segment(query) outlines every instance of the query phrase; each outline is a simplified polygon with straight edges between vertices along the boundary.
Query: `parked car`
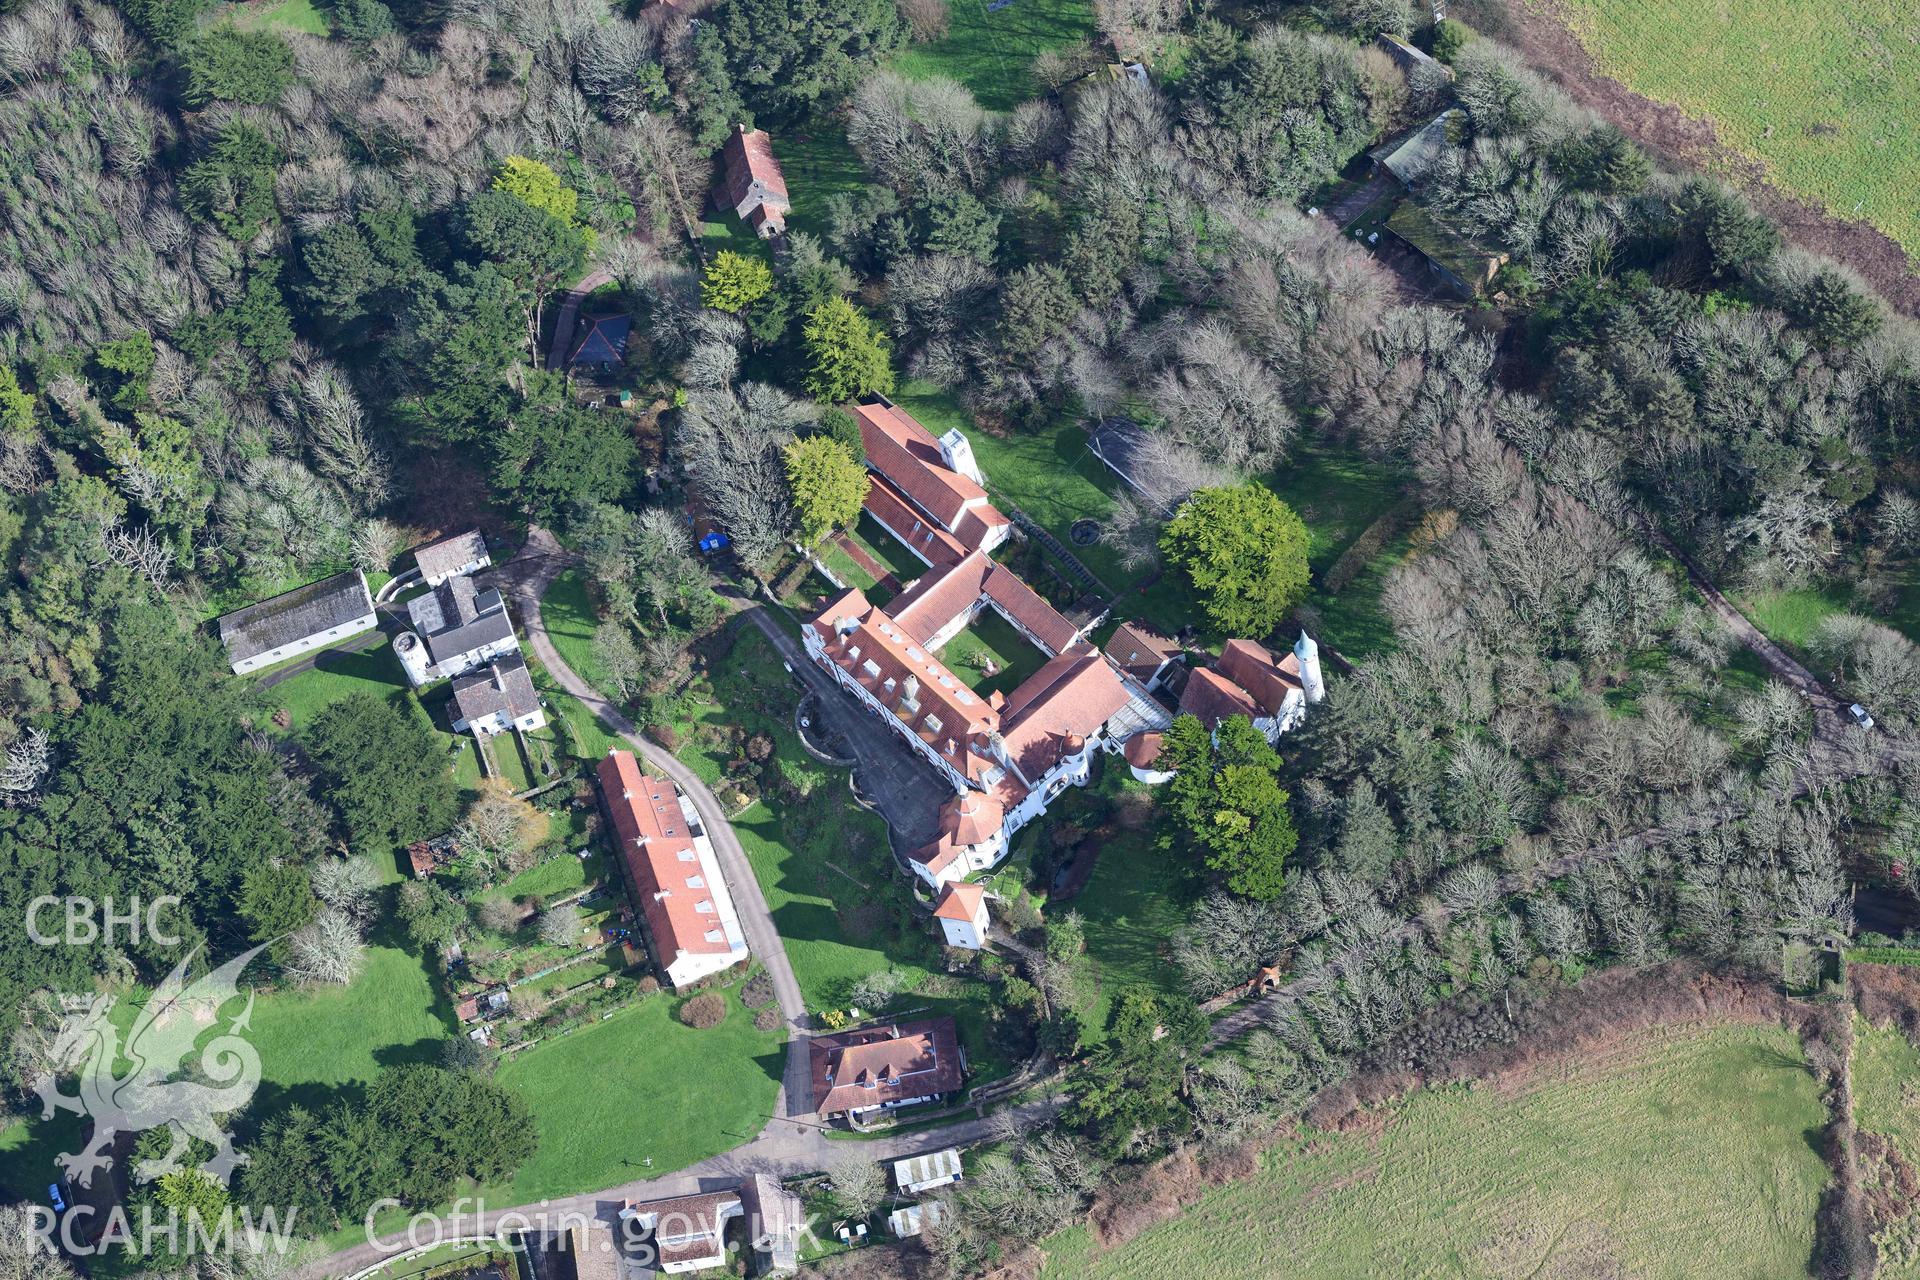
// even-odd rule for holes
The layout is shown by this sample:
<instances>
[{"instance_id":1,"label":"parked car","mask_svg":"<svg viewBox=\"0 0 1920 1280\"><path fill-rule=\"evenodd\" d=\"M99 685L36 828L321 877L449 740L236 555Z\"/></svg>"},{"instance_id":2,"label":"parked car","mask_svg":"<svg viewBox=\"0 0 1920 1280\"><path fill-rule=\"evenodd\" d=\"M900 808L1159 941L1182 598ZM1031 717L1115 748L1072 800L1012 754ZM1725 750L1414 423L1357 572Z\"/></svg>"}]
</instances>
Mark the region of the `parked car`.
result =
<instances>
[{"instance_id":1,"label":"parked car","mask_svg":"<svg viewBox=\"0 0 1920 1280\"><path fill-rule=\"evenodd\" d=\"M1853 721L1864 729L1871 729L1875 727L1875 722L1873 718L1863 705L1856 703L1849 707L1848 712Z\"/></svg>"},{"instance_id":2,"label":"parked car","mask_svg":"<svg viewBox=\"0 0 1920 1280\"><path fill-rule=\"evenodd\" d=\"M56 1214L65 1212L67 1205L62 1195L60 1187L57 1183L48 1185L50 1205Z\"/></svg>"}]
</instances>

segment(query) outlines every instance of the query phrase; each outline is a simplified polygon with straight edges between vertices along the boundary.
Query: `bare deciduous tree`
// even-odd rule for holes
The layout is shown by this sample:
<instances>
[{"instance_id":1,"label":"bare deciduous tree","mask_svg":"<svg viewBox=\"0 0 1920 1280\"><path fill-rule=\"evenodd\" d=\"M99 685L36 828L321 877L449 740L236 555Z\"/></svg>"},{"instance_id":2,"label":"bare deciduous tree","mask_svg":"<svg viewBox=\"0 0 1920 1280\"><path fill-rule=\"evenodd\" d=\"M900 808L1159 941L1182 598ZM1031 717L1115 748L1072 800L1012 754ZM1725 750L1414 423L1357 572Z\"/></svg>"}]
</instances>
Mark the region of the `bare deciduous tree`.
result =
<instances>
[{"instance_id":1,"label":"bare deciduous tree","mask_svg":"<svg viewBox=\"0 0 1920 1280\"><path fill-rule=\"evenodd\" d=\"M344 985L351 982L358 972L364 953L364 943L358 926L345 912L327 906L306 926L295 933L290 941L287 971L296 981Z\"/></svg>"},{"instance_id":2,"label":"bare deciduous tree","mask_svg":"<svg viewBox=\"0 0 1920 1280\"><path fill-rule=\"evenodd\" d=\"M580 914L575 906L568 904L549 908L539 916L538 929L541 939L549 945L566 947L579 945L583 927Z\"/></svg>"},{"instance_id":3,"label":"bare deciduous tree","mask_svg":"<svg viewBox=\"0 0 1920 1280\"><path fill-rule=\"evenodd\" d=\"M849 1150L835 1154L829 1159L828 1180L836 1204L840 1211L856 1221L866 1221L887 1195L886 1173L881 1165L860 1150Z\"/></svg>"},{"instance_id":4,"label":"bare deciduous tree","mask_svg":"<svg viewBox=\"0 0 1920 1280\"><path fill-rule=\"evenodd\" d=\"M0 797L9 805L22 805L30 802L50 772L52 764L52 745L49 735L38 727L26 729L6 750L4 757L0 757Z\"/></svg>"}]
</instances>

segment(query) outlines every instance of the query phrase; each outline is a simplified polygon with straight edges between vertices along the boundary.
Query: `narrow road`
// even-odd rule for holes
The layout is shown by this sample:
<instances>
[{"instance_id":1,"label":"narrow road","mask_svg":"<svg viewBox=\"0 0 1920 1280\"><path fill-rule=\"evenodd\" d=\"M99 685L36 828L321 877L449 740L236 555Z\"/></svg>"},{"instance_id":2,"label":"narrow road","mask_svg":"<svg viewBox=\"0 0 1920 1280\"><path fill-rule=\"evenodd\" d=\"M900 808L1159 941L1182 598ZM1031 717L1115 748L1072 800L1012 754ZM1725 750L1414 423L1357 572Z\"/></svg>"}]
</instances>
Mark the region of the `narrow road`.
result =
<instances>
[{"instance_id":1,"label":"narrow road","mask_svg":"<svg viewBox=\"0 0 1920 1280\"><path fill-rule=\"evenodd\" d=\"M541 615L540 598L556 576L567 566L570 557L548 530L530 527L527 549L501 575L512 594L530 647L559 685L626 741L651 769L671 779L694 804L709 835L736 906L751 952L767 971L791 1037L776 1125L812 1115L806 1042L812 1031L802 994L754 871L719 801L695 773L664 748L643 737L623 713L569 667L553 645Z\"/></svg>"},{"instance_id":2,"label":"narrow road","mask_svg":"<svg viewBox=\"0 0 1920 1280\"><path fill-rule=\"evenodd\" d=\"M1056 1094L1003 1109L992 1116L965 1119L934 1129L865 1138L829 1139L825 1130L809 1126L790 1134L776 1134L771 1124L760 1136L736 1148L672 1174L636 1180L597 1191L512 1207L484 1205L443 1219L445 1239L495 1233L504 1224L511 1230L541 1229L543 1223L556 1224L565 1216L585 1214L612 1224L627 1201L645 1201L687 1195L740 1183L747 1174L760 1173L782 1178L824 1171L842 1155L854 1151L882 1164L955 1146L973 1145L993 1138L1000 1126L1009 1121L1023 1131L1048 1122L1064 1106L1065 1098ZM405 1232L351 1246L310 1264L303 1270L312 1277L347 1276L408 1248ZM432 1239L431 1232L423 1229L417 1238Z\"/></svg>"}]
</instances>

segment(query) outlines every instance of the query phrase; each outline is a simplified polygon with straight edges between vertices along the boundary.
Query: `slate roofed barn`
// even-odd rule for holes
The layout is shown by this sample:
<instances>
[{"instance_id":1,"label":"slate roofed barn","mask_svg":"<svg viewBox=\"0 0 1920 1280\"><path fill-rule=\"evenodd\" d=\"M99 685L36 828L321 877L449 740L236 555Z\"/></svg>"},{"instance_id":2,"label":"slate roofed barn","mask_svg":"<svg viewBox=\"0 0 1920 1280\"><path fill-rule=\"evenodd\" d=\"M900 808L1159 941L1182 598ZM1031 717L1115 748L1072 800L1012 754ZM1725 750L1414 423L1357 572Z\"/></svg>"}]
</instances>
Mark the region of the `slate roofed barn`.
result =
<instances>
[{"instance_id":1,"label":"slate roofed barn","mask_svg":"<svg viewBox=\"0 0 1920 1280\"><path fill-rule=\"evenodd\" d=\"M741 123L728 137L723 147L721 180L715 194L715 202L719 207L732 210L763 238L770 238L784 232L786 215L791 207L787 187L768 134L761 130L749 130Z\"/></svg>"},{"instance_id":2,"label":"slate roofed barn","mask_svg":"<svg viewBox=\"0 0 1920 1280\"><path fill-rule=\"evenodd\" d=\"M483 535L477 528L419 548L414 553L416 564L427 586L436 587L449 578L469 574L492 564Z\"/></svg>"},{"instance_id":3,"label":"slate roofed barn","mask_svg":"<svg viewBox=\"0 0 1920 1280\"><path fill-rule=\"evenodd\" d=\"M954 1021L950 1017L906 1023L888 1024L813 1037L808 1048L816 1111L822 1115L857 1114L935 1099L959 1089L965 1079Z\"/></svg>"},{"instance_id":4,"label":"slate roofed barn","mask_svg":"<svg viewBox=\"0 0 1920 1280\"><path fill-rule=\"evenodd\" d=\"M377 624L374 606L363 575L354 569L233 611L215 621L235 674L247 673L371 629Z\"/></svg>"},{"instance_id":5,"label":"slate roofed barn","mask_svg":"<svg viewBox=\"0 0 1920 1280\"><path fill-rule=\"evenodd\" d=\"M632 324L631 318L624 314L604 314L591 317L587 320L585 329L569 358L569 366L582 365L607 369L618 367L623 363Z\"/></svg>"}]
</instances>

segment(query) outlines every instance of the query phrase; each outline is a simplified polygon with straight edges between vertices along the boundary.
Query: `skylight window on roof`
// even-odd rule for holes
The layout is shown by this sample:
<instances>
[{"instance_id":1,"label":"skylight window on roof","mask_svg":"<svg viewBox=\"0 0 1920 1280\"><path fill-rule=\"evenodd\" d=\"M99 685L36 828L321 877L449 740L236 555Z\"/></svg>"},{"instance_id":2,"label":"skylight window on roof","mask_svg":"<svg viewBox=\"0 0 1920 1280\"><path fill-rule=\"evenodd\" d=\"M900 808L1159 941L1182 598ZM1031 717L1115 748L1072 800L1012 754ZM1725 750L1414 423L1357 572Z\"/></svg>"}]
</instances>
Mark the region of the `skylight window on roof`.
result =
<instances>
[{"instance_id":1,"label":"skylight window on roof","mask_svg":"<svg viewBox=\"0 0 1920 1280\"><path fill-rule=\"evenodd\" d=\"M719 942L723 940L723 935L720 929L708 929L704 935L706 940L710 942Z\"/></svg>"},{"instance_id":2,"label":"skylight window on roof","mask_svg":"<svg viewBox=\"0 0 1920 1280\"><path fill-rule=\"evenodd\" d=\"M709 899L702 899L696 903L696 911L705 914L712 914L714 911L714 903Z\"/></svg>"},{"instance_id":3,"label":"skylight window on roof","mask_svg":"<svg viewBox=\"0 0 1920 1280\"><path fill-rule=\"evenodd\" d=\"M685 883L687 887L696 889L705 887L703 876L696 874L687 877Z\"/></svg>"},{"instance_id":4,"label":"skylight window on roof","mask_svg":"<svg viewBox=\"0 0 1920 1280\"><path fill-rule=\"evenodd\" d=\"M685 862L697 861L697 855L695 851L689 848L678 850L678 860Z\"/></svg>"},{"instance_id":5,"label":"skylight window on roof","mask_svg":"<svg viewBox=\"0 0 1920 1280\"><path fill-rule=\"evenodd\" d=\"M926 654L922 652L917 648L909 646L907 650L907 654L910 660L916 664L928 661Z\"/></svg>"}]
</instances>

